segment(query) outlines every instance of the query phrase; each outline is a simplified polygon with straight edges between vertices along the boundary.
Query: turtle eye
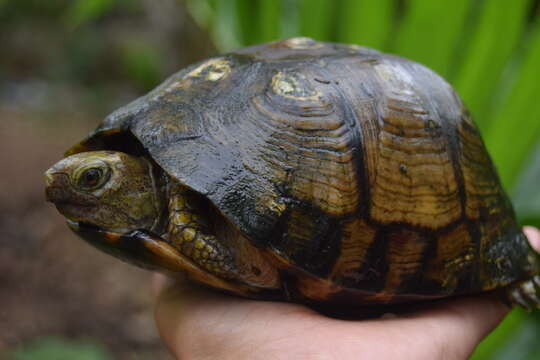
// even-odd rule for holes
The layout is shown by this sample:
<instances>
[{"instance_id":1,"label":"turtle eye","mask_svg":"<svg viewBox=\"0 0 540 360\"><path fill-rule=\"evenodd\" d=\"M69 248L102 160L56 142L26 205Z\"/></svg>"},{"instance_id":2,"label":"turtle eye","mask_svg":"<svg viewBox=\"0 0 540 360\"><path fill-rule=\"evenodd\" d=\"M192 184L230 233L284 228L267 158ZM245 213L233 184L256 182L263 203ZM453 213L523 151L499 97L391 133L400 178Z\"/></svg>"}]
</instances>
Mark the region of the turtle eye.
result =
<instances>
[{"instance_id":1,"label":"turtle eye","mask_svg":"<svg viewBox=\"0 0 540 360\"><path fill-rule=\"evenodd\" d=\"M78 185L81 189L86 190L94 190L102 186L107 180L106 173L102 168L95 167L84 170L79 177L78 181Z\"/></svg>"}]
</instances>

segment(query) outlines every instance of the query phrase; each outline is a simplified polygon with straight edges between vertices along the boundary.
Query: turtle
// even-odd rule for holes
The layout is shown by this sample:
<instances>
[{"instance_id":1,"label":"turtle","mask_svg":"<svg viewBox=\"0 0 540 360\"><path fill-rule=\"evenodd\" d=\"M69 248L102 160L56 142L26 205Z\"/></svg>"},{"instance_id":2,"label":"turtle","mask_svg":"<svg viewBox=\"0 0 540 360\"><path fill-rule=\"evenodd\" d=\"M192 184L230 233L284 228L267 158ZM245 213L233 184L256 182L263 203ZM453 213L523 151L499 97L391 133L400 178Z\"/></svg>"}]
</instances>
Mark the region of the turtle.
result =
<instances>
[{"instance_id":1,"label":"turtle","mask_svg":"<svg viewBox=\"0 0 540 360\"><path fill-rule=\"evenodd\" d=\"M435 72L416 62L361 46L318 41L308 38L292 38L241 49L198 62L176 73L152 91L109 115L89 136L68 150L65 157L46 172L46 197L67 220L68 226L90 244L125 261L175 276L181 275L207 286L244 297L350 308L412 303L499 290L512 303L530 309L540 304L536 294L540 262L518 225L511 202L502 187L495 168L472 117L452 87Z\"/></svg>"}]
</instances>

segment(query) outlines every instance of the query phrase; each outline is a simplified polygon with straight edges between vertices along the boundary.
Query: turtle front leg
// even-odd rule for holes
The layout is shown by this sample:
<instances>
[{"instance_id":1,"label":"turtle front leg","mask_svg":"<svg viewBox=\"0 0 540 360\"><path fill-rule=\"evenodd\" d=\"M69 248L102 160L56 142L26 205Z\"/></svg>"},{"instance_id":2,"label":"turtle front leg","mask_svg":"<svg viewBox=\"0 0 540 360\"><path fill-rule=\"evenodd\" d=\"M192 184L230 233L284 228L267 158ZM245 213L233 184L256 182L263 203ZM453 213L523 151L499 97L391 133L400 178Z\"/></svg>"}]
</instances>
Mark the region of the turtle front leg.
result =
<instances>
[{"instance_id":1,"label":"turtle front leg","mask_svg":"<svg viewBox=\"0 0 540 360\"><path fill-rule=\"evenodd\" d=\"M200 215L202 211L197 200L190 191L185 188L179 186L171 191L169 203L169 216L168 233L167 237L170 244L177 249L185 256L191 259L198 265L206 270L223 278L238 278L238 271L235 265L235 260L229 249L219 242L217 238L209 232L208 225Z\"/></svg>"},{"instance_id":2,"label":"turtle front leg","mask_svg":"<svg viewBox=\"0 0 540 360\"><path fill-rule=\"evenodd\" d=\"M537 291L540 287L540 276L536 275L531 279L519 282L510 286L507 290L507 296L510 303L519 305L527 311L531 311L535 309L540 308L540 300L537 295Z\"/></svg>"}]
</instances>

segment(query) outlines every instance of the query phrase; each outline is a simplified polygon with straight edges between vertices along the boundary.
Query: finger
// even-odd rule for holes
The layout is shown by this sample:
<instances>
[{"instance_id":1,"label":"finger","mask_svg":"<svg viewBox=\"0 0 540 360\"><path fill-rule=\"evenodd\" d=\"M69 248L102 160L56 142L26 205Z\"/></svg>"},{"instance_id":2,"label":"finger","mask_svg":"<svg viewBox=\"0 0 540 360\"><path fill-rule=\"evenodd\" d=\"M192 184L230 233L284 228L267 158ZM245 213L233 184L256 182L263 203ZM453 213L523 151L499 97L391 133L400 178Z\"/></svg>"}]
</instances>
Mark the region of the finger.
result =
<instances>
[{"instance_id":1,"label":"finger","mask_svg":"<svg viewBox=\"0 0 540 360\"><path fill-rule=\"evenodd\" d=\"M268 339L283 338L284 334L290 336L295 333L302 334L302 327L308 326L311 317L314 312L302 306L291 304L249 300L219 293L188 282L182 282L163 290L159 296L155 314L156 322L160 334L172 353L181 358L188 353L190 357L212 358L212 354L229 354L233 359L233 354L246 354L253 350L249 348L256 345L263 354L262 348L268 343ZM258 357L249 357L254 359Z\"/></svg>"},{"instance_id":2,"label":"finger","mask_svg":"<svg viewBox=\"0 0 540 360\"><path fill-rule=\"evenodd\" d=\"M187 283L181 283L165 290L160 296L156 312L158 328L170 350L178 357L188 354L192 357L196 354L201 357L210 357L214 354L244 355L250 354L251 358L257 358L248 346L259 348L259 354L268 354L268 350L279 351L286 347L296 349L300 343L302 348L313 347L312 351L319 351L326 345L327 350L338 346L341 353L357 355L359 343L364 352L399 357L406 353L415 355L411 358L447 358L449 352L460 358L466 358L480 341L499 323L509 309L491 295L449 300L417 313L388 320L352 322L325 318L304 307L289 304L253 301L227 296ZM269 344L279 345L269 350Z\"/></svg>"},{"instance_id":3,"label":"finger","mask_svg":"<svg viewBox=\"0 0 540 360\"><path fill-rule=\"evenodd\" d=\"M534 227L530 226L524 226L523 230L528 239L530 244L533 248L536 251L540 253L540 230Z\"/></svg>"},{"instance_id":4,"label":"finger","mask_svg":"<svg viewBox=\"0 0 540 360\"><path fill-rule=\"evenodd\" d=\"M452 352L456 358L466 358L473 352L475 348L504 318L510 309L505 305L493 294L484 295L447 300L425 310L413 314L381 321L379 323L381 333L392 334L398 338L408 338L403 343L418 346L427 350L432 358L448 358L448 353L441 352Z\"/></svg>"},{"instance_id":5,"label":"finger","mask_svg":"<svg viewBox=\"0 0 540 360\"><path fill-rule=\"evenodd\" d=\"M199 329L198 324L193 324L190 331L189 315L194 316L199 312L191 310L190 303L203 303L197 300L200 296L197 291L191 288L190 284L179 282L173 285L168 281L163 281L162 275L158 275L153 283L153 287L157 289L158 293L155 314L156 326L164 342L171 352L178 358L182 358L182 354L197 347L198 341L193 341L192 339L196 340ZM200 323L205 323L204 317Z\"/></svg>"},{"instance_id":6,"label":"finger","mask_svg":"<svg viewBox=\"0 0 540 360\"><path fill-rule=\"evenodd\" d=\"M169 277L164 275L164 274L159 273L155 272L152 274L151 281L151 290L154 297L158 297L165 289L173 285L174 285L175 281Z\"/></svg>"}]
</instances>

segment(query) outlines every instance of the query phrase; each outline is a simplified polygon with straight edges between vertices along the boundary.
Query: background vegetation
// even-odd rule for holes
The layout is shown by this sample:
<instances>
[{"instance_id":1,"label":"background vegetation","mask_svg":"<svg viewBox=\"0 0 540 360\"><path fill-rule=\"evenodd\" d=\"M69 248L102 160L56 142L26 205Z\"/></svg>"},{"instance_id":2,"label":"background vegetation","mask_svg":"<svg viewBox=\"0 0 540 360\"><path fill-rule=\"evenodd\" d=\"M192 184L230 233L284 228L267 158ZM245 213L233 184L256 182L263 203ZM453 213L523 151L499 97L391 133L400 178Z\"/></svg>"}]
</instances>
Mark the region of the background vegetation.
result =
<instances>
[{"instance_id":1,"label":"background vegetation","mask_svg":"<svg viewBox=\"0 0 540 360\"><path fill-rule=\"evenodd\" d=\"M77 110L95 114L86 124L95 124L102 115L131 98L148 90L178 68L215 52L223 52L242 46L294 36L308 36L316 39L359 44L398 54L422 63L435 70L453 84L475 117L506 188L512 196L520 219L524 223L540 226L540 15L538 0L469 0L440 1L426 0L185 0L82 0L18 1L0 0L0 39L4 51L0 56L0 96L0 104L18 104L35 112L42 92L36 91L36 81L53 91L60 84L71 84L67 93L73 94L73 83L78 95L70 101ZM515 310L499 328L477 350L474 359L540 359L540 316ZM67 342L62 336L58 339L48 339L17 348L16 359L61 358L54 351L64 350L68 353L78 346L91 359L107 359L108 355L98 342L94 345ZM49 107L66 99L60 96L45 100ZM34 85L21 93L21 79ZM172 12L186 13L186 16L173 17Z\"/></svg>"}]
</instances>

